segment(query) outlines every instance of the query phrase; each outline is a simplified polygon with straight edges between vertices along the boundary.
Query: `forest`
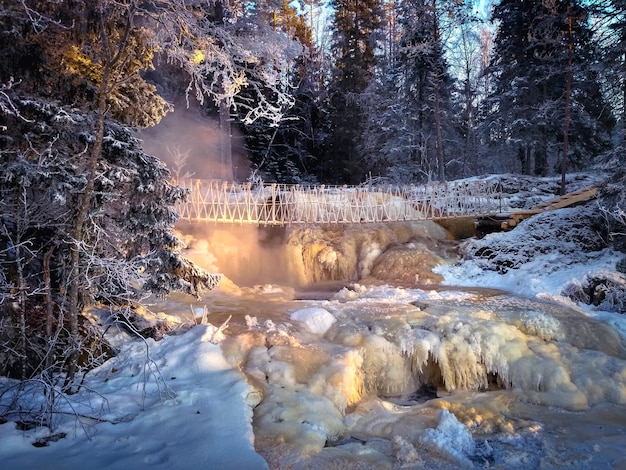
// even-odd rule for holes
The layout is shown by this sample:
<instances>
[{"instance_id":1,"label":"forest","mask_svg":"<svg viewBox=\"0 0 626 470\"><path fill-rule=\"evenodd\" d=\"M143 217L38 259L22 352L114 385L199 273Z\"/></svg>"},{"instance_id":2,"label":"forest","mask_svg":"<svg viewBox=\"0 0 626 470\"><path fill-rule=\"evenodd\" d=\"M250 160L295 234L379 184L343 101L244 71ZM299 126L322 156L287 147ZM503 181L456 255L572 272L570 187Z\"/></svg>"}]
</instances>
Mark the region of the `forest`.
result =
<instances>
[{"instance_id":1,"label":"forest","mask_svg":"<svg viewBox=\"0 0 626 470\"><path fill-rule=\"evenodd\" d=\"M124 321L147 295L181 290L194 295L217 284L220 276L203 270L181 256L181 242L174 236L175 204L187 195L171 182L171 168L143 150L136 130L154 127L175 108L188 108L220 129L219 164L222 179L274 181L288 183L359 184L368 181L394 185L449 180L490 173L514 173L544 176L596 169L614 171L608 224L624 225L624 193L626 74L626 7L621 0L508 0L480 2L453 0L301 0L297 1L181 0L11 0L0 6L0 375L25 380L37 377L51 389L75 393L85 373L112 354L100 340L102 333L83 313L86 305L103 304ZM249 163L245 171L233 166L234 148L244 153Z\"/></svg>"}]
</instances>

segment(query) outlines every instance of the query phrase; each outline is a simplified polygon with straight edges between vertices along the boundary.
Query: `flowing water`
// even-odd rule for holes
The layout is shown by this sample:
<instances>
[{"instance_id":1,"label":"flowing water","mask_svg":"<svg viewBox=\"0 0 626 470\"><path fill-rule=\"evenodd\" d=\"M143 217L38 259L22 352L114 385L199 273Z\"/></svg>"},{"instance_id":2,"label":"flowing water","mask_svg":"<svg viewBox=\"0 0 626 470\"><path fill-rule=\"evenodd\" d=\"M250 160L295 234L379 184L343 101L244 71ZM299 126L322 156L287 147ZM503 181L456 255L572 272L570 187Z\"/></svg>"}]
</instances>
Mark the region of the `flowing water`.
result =
<instances>
[{"instance_id":1,"label":"flowing water","mask_svg":"<svg viewBox=\"0 0 626 470\"><path fill-rule=\"evenodd\" d=\"M346 280L291 288L267 284L242 288L227 283L195 305L196 315L207 314L207 320L215 325L228 324L222 350L231 364L240 369L253 388L255 447L273 469L352 468L626 468L626 347L613 329L575 308L486 289L460 289L412 283L394 270L355 261L355 271L395 273L393 279ZM170 308L180 310L185 299L171 299Z\"/></svg>"}]
</instances>

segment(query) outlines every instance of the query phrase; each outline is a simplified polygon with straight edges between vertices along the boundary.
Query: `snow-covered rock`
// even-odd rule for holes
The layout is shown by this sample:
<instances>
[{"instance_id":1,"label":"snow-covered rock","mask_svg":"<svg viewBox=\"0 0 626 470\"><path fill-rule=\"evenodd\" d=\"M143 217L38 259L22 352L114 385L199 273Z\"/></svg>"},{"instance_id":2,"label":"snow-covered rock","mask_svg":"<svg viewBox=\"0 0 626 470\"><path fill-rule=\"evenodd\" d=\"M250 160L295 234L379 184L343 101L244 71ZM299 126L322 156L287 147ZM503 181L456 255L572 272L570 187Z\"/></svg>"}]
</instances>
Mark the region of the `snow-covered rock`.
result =
<instances>
[{"instance_id":1,"label":"snow-covered rock","mask_svg":"<svg viewBox=\"0 0 626 470\"><path fill-rule=\"evenodd\" d=\"M291 319L301 322L306 326L308 330L315 334L324 335L337 320L336 317L326 310L318 307L312 307L295 311L290 316Z\"/></svg>"}]
</instances>

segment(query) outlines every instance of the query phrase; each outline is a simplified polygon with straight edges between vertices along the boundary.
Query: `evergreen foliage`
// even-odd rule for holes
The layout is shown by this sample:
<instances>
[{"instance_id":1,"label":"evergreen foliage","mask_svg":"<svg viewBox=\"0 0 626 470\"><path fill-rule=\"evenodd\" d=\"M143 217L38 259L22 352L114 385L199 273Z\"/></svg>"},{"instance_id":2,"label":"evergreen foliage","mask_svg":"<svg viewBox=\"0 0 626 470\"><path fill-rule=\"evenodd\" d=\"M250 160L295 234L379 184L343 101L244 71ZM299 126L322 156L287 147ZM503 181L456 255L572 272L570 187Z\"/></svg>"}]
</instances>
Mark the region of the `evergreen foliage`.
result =
<instances>
[{"instance_id":1,"label":"evergreen foliage","mask_svg":"<svg viewBox=\"0 0 626 470\"><path fill-rule=\"evenodd\" d=\"M449 150L456 145L455 105L453 101L453 82L449 74L440 33L440 12L433 0L405 0L399 3L398 20L400 35L395 55L385 75L371 85L368 104L378 111L368 113L369 122L366 130L363 134L361 147L371 162L377 162L378 172L396 182L409 183L436 179L445 180L445 164L454 154Z\"/></svg>"},{"instance_id":2,"label":"evergreen foliage","mask_svg":"<svg viewBox=\"0 0 626 470\"><path fill-rule=\"evenodd\" d=\"M380 0L366 0L357 2L345 0L333 0L330 5L334 8L334 30L332 43L333 57L333 67L329 92L329 106L331 129L324 161L320 170L320 178L324 181L357 183L365 179L367 171L356 147L362 134L364 121L368 112L360 103L359 98L366 90L374 74L376 63L376 47L380 31L382 10Z\"/></svg>"},{"instance_id":3,"label":"evergreen foliage","mask_svg":"<svg viewBox=\"0 0 626 470\"><path fill-rule=\"evenodd\" d=\"M0 99L0 191L3 200L0 209L0 302L2 306L1 339L15 343L0 356L0 373L8 373L23 379L32 375L66 373L62 391L73 393L79 369L95 365L80 360L86 347L83 308L98 301L112 309L127 309L148 294L166 295L173 289L197 295L202 288L213 288L220 277L206 272L180 256L180 244L172 232L177 216L174 205L186 195L169 183L169 171L158 159L145 154L127 126L154 126L170 107L145 77L155 61L164 59L188 75L187 93L195 89L197 98L209 97L218 103L230 99L245 86L266 92L255 106L249 107L247 117L271 119L289 99L280 80L283 59L293 51L289 42L253 41L254 21L240 22L240 32L234 24L247 13L234 7L218 22L214 19L221 2L205 5L195 2L174 3L144 0L39 2L30 0L3 3L0 13L3 40ZM39 309L47 313L42 320Z\"/></svg>"},{"instance_id":4,"label":"evergreen foliage","mask_svg":"<svg viewBox=\"0 0 626 470\"><path fill-rule=\"evenodd\" d=\"M614 141L622 158L626 158L626 56L624 52L626 48L626 4L619 0L592 0L591 5L591 14L595 21L594 32L594 40L597 41L599 55L598 70L605 86L603 91L607 97L607 101L613 106L621 124L616 127Z\"/></svg>"},{"instance_id":5,"label":"evergreen foliage","mask_svg":"<svg viewBox=\"0 0 626 470\"><path fill-rule=\"evenodd\" d=\"M597 54L589 24L588 10L579 1L517 1L503 0L494 9L494 19L498 22L493 61L490 70L495 80L493 91L486 102L489 138L511 158L519 158L518 170L526 174L547 175L551 164L560 169L566 109L568 62L570 56L568 50L571 40L571 121L568 134L570 143L568 157L573 169L581 169L588 165L601 153L609 148L611 132L614 122L610 107L601 94L600 80L592 64Z\"/></svg>"},{"instance_id":6,"label":"evergreen foliage","mask_svg":"<svg viewBox=\"0 0 626 470\"><path fill-rule=\"evenodd\" d=\"M28 338L42 338L41 346L45 345L46 332L44 326L49 321L54 330L47 333L67 339L69 329L63 318L68 308L67 287L73 274L70 261L71 248L78 245L81 253L81 271L86 283L80 294L81 305L90 305L97 301L109 306L121 306L140 301L149 293L164 295L175 289L198 295L201 285L210 286L214 276L196 268L178 254L182 246L171 231L177 217L174 205L185 197L185 192L169 184L169 172L160 161L142 152L139 142L126 128L111 121L106 127L95 187L82 240L73 240L72 235L76 204L87 182L80 161L95 138L93 116L76 108L56 105L44 100L9 95L16 114L3 116L2 123L8 131L0 151L3 163L0 185L0 257L2 316L7 318L24 315L23 327ZM8 356L0 364L0 372L16 374L15 356ZM41 371L30 361L24 371L30 375ZM53 317L47 320L40 310L43 305L49 307ZM11 336L10 329L1 332L3 337Z\"/></svg>"}]
</instances>

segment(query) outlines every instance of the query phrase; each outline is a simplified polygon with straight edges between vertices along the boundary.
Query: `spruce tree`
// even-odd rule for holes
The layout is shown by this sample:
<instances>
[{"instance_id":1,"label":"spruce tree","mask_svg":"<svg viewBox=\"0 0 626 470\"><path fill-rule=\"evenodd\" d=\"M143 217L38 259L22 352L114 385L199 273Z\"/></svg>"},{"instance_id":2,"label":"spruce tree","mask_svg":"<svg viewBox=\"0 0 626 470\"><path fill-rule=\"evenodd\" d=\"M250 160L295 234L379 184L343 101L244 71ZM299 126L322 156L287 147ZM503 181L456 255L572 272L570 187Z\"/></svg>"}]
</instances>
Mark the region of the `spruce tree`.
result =
<instances>
[{"instance_id":1,"label":"spruce tree","mask_svg":"<svg viewBox=\"0 0 626 470\"><path fill-rule=\"evenodd\" d=\"M333 68L329 93L329 106L332 115L331 130L326 155L327 160L322 162L321 181L359 183L366 175L367 169L363 167L363 160L356 149L362 134L365 110L359 102L361 96L370 84L377 61L375 52L380 28L382 11L380 0L365 0L356 2L351 0L332 0L331 5L334 9L334 28L332 44L333 58Z\"/></svg>"},{"instance_id":2,"label":"spruce tree","mask_svg":"<svg viewBox=\"0 0 626 470\"><path fill-rule=\"evenodd\" d=\"M518 158L520 172L530 174L534 160L534 174L545 175L550 172L550 164L561 169L565 131L569 138L567 158L571 169L581 169L589 165L593 158L608 148L610 133L614 121L609 107L603 98L598 77L592 66L596 55L588 22L588 11L582 2L562 0L547 2L540 0L503 0L495 7L493 17L498 22L493 61L490 70L495 79L494 89L486 103L489 115L489 133L496 136L509 158ZM571 88L568 93L568 73L571 73ZM571 118L566 121L567 112Z\"/></svg>"},{"instance_id":3,"label":"spruce tree","mask_svg":"<svg viewBox=\"0 0 626 470\"><path fill-rule=\"evenodd\" d=\"M387 166L386 175L399 182L412 182L436 179L442 181L446 180L445 168L451 152L446 150L456 141L454 120L453 81L449 75L441 33L440 16L447 2L428 0L405 0L400 2L397 18L400 35L395 54L386 73L380 77L370 90L368 105L374 109L369 113L367 130L363 137L363 148L371 161L378 161L380 170Z\"/></svg>"}]
</instances>

